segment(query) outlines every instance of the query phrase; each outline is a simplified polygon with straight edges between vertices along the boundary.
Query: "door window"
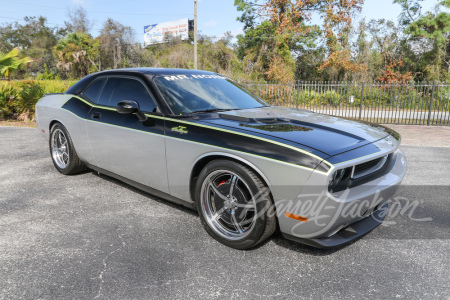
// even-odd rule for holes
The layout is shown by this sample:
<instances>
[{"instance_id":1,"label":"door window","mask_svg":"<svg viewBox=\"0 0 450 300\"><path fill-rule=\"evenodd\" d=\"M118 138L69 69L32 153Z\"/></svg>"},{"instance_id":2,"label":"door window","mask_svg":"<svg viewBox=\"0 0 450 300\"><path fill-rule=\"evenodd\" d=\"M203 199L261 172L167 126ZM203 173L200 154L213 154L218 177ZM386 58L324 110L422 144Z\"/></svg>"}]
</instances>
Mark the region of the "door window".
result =
<instances>
[{"instance_id":1,"label":"door window","mask_svg":"<svg viewBox=\"0 0 450 300\"><path fill-rule=\"evenodd\" d=\"M141 111L152 112L156 112L156 105L154 100L144 85L139 81L135 79L128 78L110 77L107 81L103 89L98 102L101 105L115 107L117 103L123 100L133 100L139 103Z\"/></svg>"},{"instance_id":2,"label":"door window","mask_svg":"<svg viewBox=\"0 0 450 300\"><path fill-rule=\"evenodd\" d=\"M83 94L84 96L91 101L95 103L97 103L101 92L105 82L106 82L106 78L101 78L96 80L83 92Z\"/></svg>"}]
</instances>

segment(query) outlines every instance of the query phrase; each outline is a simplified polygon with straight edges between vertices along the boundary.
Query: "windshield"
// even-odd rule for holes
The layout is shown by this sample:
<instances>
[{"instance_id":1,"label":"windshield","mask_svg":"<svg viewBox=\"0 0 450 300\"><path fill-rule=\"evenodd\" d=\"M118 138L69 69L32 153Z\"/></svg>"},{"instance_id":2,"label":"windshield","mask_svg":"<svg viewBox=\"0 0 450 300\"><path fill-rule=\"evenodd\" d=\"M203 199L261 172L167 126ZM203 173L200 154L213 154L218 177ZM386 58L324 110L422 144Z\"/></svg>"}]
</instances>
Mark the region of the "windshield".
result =
<instances>
[{"instance_id":1,"label":"windshield","mask_svg":"<svg viewBox=\"0 0 450 300\"><path fill-rule=\"evenodd\" d=\"M168 104L175 115L191 114L192 113L205 111L243 109L253 108L267 106L264 101L253 95L231 80L225 77L217 75L176 75L174 76L161 76L155 77L154 81Z\"/></svg>"}]
</instances>

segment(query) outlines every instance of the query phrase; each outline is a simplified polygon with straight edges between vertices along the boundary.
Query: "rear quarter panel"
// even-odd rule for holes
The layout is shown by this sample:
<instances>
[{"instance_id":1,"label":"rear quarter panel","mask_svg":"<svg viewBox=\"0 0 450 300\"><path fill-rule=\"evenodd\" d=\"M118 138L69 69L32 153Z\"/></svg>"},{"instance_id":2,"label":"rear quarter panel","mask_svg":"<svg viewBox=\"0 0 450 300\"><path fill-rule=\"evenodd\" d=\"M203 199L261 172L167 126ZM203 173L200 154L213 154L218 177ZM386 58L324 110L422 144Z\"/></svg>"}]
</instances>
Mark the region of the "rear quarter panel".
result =
<instances>
[{"instance_id":1,"label":"rear quarter panel","mask_svg":"<svg viewBox=\"0 0 450 300\"><path fill-rule=\"evenodd\" d=\"M46 95L37 102L36 107L36 119L37 125L44 138L48 141L50 137L51 124L55 121L60 123L65 126L68 131L73 142L78 155L82 161L91 162L93 158L90 150L88 137L85 125L85 120L82 119L70 112L61 108L72 96L67 94L49 94L51 95Z\"/></svg>"}]
</instances>

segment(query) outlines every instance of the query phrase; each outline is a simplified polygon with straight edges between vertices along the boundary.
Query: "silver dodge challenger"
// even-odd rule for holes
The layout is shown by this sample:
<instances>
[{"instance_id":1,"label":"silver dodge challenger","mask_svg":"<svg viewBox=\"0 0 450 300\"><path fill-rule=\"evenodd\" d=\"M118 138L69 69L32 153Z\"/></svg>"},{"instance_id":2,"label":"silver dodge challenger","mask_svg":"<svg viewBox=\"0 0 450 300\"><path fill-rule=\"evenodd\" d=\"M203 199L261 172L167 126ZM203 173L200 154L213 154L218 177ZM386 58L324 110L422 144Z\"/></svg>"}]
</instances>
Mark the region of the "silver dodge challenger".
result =
<instances>
[{"instance_id":1,"label":"silver dodge challenger","mask_svg":"<svg viewBox=\"0 0 450 300\"><path fill-rule=\"evenodd\" d=\"M38 127L49 143L50 154L56 169L65 175L91 170L113 177L154 195L196 210L206 231L219 242L237 249L252 248L266 240L277 230L288 239L312 246L324 248L339 246L363 236L383 222L387 211L388 199L394 195L406 172L406 158L399 149L400 137L395 131L379 125L319 114L310 111L271 106L226 76L206 71L175 69L138 68L103 71L83 78L62 94L46 94L36 105L36 119Z\"/></svg>"}]
</instances>

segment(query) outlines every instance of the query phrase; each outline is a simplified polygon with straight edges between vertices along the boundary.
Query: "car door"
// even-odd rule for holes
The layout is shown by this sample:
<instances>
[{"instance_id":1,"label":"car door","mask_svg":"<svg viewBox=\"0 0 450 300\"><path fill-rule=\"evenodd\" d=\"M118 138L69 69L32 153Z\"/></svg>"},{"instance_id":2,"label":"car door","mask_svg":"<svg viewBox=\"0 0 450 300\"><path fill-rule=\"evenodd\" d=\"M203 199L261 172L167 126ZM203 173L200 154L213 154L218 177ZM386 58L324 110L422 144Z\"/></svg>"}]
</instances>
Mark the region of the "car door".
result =
<instances>
[{"instance_id":1,"label":"car door","mask_svg":"<svg viewBox=\"0 0 450 300\"><path fill-rule=\"evenodd\" d=\"M99 94L90 95L88 88L83 94L97 104L90 111L86 125L91 149L95 160L96 166L116 174L161 191L169 193L166 164L164 130L164 118L160 113L154 98L145 83L137 77L117 76L109 76L96 79L92 85L96 84L96 81L101 81L102 88ZM118 102L124 100L133 100L139 103L140 107L149 117L147 121L141 123L135 114L119 114L115 108Z\"/></svg>"}]
</instances>

